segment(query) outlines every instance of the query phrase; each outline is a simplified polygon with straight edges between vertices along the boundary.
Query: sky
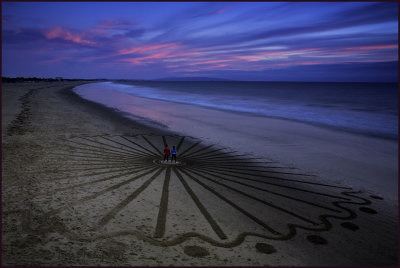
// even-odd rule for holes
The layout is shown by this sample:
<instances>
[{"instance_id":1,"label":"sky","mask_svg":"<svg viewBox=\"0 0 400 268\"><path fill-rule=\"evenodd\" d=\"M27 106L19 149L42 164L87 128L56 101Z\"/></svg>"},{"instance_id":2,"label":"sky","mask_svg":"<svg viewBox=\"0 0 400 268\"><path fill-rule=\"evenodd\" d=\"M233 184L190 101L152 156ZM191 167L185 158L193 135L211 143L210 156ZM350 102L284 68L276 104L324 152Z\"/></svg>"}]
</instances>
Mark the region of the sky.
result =
<instances>
[{"instance_id":1,"label":"sky","mask_svg":"<svg viewBox=\"0 0 400 268\"><path fill-rule=\"evenodd\" d=\"M398 82L398 2L176 2L2 2L2 76L44 77L126 79L156 79L168 77L207 77L249 81L291 81Z\"/></svg>"}]
</instances>

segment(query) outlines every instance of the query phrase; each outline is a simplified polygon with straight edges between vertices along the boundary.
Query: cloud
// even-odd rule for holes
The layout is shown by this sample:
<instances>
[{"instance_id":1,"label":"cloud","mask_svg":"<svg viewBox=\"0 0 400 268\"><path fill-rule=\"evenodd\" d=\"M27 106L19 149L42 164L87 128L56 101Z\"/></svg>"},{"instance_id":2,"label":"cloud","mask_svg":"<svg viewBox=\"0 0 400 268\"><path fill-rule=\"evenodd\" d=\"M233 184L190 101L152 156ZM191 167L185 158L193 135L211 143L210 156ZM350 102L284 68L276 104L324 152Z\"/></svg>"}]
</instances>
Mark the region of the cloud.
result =
<instances>
[{"instance_id":1,"label":"cloud","mask_svg":"<svg viewBox=\"0 0 400 268\"><path fill-rule=\"evenodd\" d=\"M351 47L345 49L349 50L372 50L389 49L398 48L398 44L388 44L386 45L379 45L373 46L369 46Z\"/></svg>"},{"instance_id":2,"label":"cloud","mask_svg":"<svg viewBox=\"0 0 400 268\"><path fill-rule=\"evenodd\" d=\"M61 27L57 27L51 29L44 32L44 36L48 39L60 39L66 41L72 42L76 44L92 46L97 46L97 44L96 43L85 38L85 34L83 33L73 32L69 30L65 29Z\"/></svg>"},{"instance_id":3,"label":"cloud","mask_svg":"<svg viewBox=\"0 0 400 268\"><path fill-rule=\"evenodd\" d=\"M389 22L397 22L398 19L394 3L380 3L380 4L358 7L354 7L349 11L344 11L340 9L333 13L326 16L320 16L314 15L308 20L301 20L297 19L295 13L292 17L284 16L275 20L282 23L276 25L256 28L251 25L258 25L253 22L257 17L271 19L263 13L247 14L252 17L245 17L241 16L241 20L229 20L213 26L215 30L221 25L228 29L227 26L232 25L231 29L238 29L234 32L223 32L224 28L221 28L221 34L214 36L208 37L206 41L202 37L183 40L186 44L199 47L205 47L226 45L239 44L261 41L295 43L304 36L305 41L310 38L310 34L316 34L358 26L365 26L378 23ZM246 30L240 31L242 25L248 25L247 29L251 29L251 31ZM276 9L285 7L285 13L290 6L285 5L281 6L277 6ZM315 37L320 40L325 38L329 38L329 35ZM160 38L173 35L173 32L169 32ZM349 38L354 32L342 36ZM209 25L205 25L206 29L208 29ZM203 31L200 27L197 31ZM367 14L363 13L368 10Z\"/></svg>"},{"instance_id":4,"label":"cloud","mask_svg":"<svg viewBox=\"0 0 400 268\"><path fill-rule=\"evenodd\" d=\"M85 29L79 28L71 28L60 25L49 27L40 26L25 28L3 28L3 46L5 53L12 51L19 51L28 57L36 59L43 65L48 64L70 66L74 63L81 63L94 69L102 67L112 69L117 66L137 71L157 69L166 72L201 72L222 70L235 72L239 71L256 73L274 69L279 70L297 71L299 67L322 66L327 68L336 64L361 63L374 63L396 61L398 56L398 44L397 29L390 28L398 19L394 3L349 3L345 4L335 3L330 10L325 3L308 3L306 7L303 3L275 3L271 4L257 3L253 5L218 3L192 4L187 8L181 9L176 12L165 10L172 18L160 24L140 23L135 19L112 19L102 20ZM378 31L379 27L386 27L384 32ZM381 26L369 28L376 24Z\"/></svg>"},{"instance_id":5,"label":"cloud","mask_svg":"<svg viewBox=\"0 0 400 268\"><path fill-rule=\"evenodd\" d=\"M139 53L151 51L159 51L160 49L171 48L175 48L180 44L176 43L165 43L167 44L148 45L140 46L136 46L132 48L127 49L123 49L119 51L119 54L125 55L126 54Z\"/></svg>"},{"instance_id":6,"label":"cloud","mask_svg":"<svg viewBox=\"0 0 400 268\"><path fill-rule=\"evenodd\" d=\"M392 62L364 63L325 64L315 64L292 66L286 68L270 69L256 71L230 70L229 71L223 70L203 71L202 75L212 77L218 77L227 79L249 81L296 81L335 82L353 82L357 81L362 82L398 82L398 64L397 60ZM182 73L182 75L190 75L191 72L187 73Z\"/></svg>"},{"instance_id":7,"label":"cloud","mask_svg":"<svg viewBox=\"0 0 400 268\"><path fill-rule=\"evenodd\" d=\"M338 16L338 20L351 21L367 23L375 23L385 21L398 19L398 3L392 2L386 2L384 3L374 3L364 6L357 7L347 10L342 11Z\"/></svg>"}]
</instances>

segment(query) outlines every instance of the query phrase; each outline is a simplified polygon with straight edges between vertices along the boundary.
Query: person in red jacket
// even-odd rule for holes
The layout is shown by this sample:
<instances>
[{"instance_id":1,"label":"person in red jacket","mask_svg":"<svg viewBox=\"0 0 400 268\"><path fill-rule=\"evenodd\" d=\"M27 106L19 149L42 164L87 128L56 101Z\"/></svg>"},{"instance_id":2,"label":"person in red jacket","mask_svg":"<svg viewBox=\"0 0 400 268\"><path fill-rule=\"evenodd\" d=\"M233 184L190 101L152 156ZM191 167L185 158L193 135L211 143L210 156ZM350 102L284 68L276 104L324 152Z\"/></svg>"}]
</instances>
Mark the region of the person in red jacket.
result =
<instances>
[{"instance_id":1,"label":"person in red jacket","mask_svg":"<svg viewBox=\"0 0 400 268\"><path fill-rule=\"evenodd\" d=\"M167 161L169 160L170 150L170 149L166 143L164 150L164 161L167 160Z\"/></svg>"}]
</instances>

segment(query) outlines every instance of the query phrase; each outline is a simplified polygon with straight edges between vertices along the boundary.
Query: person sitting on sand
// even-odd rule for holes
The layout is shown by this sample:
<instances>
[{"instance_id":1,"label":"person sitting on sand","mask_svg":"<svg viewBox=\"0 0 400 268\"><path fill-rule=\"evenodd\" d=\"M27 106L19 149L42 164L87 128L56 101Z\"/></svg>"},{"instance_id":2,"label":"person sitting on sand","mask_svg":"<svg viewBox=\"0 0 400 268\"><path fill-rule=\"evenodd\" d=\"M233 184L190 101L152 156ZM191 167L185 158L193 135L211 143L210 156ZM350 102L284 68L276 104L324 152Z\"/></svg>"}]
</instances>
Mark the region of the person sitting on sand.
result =
<instances>
[{"instance_id":1,"label":"person sitting on sand","mask_svg":"<svg viewBox=\"0 0 400 268\"><path fill-rule=\"evenodd\" d=\"M172 150L171 148L171 163L173 159L174 161L175 159L175 164L176 162L177 150L176 150L174 145Z\"/></svg>"},{"instance_id":2,"label":"person sitting on sand","mask_svg":"<svg viewBox=\"0 0 400 268\"><path fill-rule=\"evenodd\" d=\"M170 149L166 143L164 150L164 161L167 160L167 161L169 160L170 150Z\"/></svg>"}]
</instances>

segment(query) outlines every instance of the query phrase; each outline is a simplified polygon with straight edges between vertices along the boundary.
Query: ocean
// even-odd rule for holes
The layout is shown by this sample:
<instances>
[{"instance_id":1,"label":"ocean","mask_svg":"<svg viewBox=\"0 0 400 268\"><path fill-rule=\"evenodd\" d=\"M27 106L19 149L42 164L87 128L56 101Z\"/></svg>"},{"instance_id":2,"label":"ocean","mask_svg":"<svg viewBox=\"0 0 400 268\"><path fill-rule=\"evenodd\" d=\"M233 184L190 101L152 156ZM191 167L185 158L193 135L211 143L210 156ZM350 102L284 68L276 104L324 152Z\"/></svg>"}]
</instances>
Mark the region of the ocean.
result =
<instances>
[{"instance_id":1,"label":"ocean","mask_svg":"<svg viewBox=\"0 0 400 268\"><path fill-rule=\"evenodd\" d=\"M175 82L165 81L161 82L155 81L126 81L122 82L103 82L84 85L76 88L75 92L83 97L117 109L122 109L116 102L111 102L109 97L100 99L97 94L102 94L107 91L111 97L113 92L148 99L170 102L173 108L173 103L179 103L236 113L244 113L248 115L263 117L271 117L298 121L360 134L398 140L398 83L325 83L287 82L236 82L227 81ZM157 117L149 119L157 121Z\"/></svg>"}]
</instances>

